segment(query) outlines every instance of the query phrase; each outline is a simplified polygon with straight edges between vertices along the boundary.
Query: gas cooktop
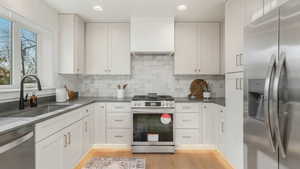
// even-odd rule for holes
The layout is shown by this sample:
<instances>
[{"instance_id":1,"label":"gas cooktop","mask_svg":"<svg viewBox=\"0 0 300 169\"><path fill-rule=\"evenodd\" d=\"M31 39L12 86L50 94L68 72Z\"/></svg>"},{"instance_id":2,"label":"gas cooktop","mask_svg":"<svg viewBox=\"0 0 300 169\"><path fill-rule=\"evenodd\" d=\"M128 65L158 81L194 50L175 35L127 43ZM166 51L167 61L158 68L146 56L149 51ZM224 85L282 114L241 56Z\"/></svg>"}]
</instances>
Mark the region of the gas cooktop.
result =
<instances>
[{"instance_id":1,"label":"gas cooktop","mask_svg":"<svg viewBox=\"0 0 300 169\"><path fill-rule=\"evenodd\" d=\"M138 95L134 96L132 100L135 101L174 101L174 98L172 96L166 95L159 95L153 94L149 94L147 95Z\"/></svg>"},{"instance_id":2,"label":"gas cooktop","mask_svg":"<svg viewBox=\"0 0 300 169\"><path fill-rule=\"evenodd\" d=\"M151 93L147 95L137 95L133 97L131 104L132 104L132 108L173 108L175 104L175 100L172 96L164 95L158 95L155 93Z\"/></svg>"}]
</instances>

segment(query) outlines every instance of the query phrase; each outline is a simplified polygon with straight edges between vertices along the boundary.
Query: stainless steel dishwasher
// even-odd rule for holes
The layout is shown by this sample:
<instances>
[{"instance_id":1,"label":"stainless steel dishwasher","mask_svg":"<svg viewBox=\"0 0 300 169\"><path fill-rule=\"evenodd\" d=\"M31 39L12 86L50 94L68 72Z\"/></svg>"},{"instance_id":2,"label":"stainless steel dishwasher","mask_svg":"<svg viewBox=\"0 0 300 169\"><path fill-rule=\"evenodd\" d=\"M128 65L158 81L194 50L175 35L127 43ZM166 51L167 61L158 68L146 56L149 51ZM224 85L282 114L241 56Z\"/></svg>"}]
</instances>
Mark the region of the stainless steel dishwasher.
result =
<instances>
[{"instance_id":1,"label":"stainless steel dishwasher","mask_svg":"<svg viewBox=\"0 0 300 169\"><path fill-rule=\"evenodd\" d=\"M35 169L35 165L34 134L34 130L33 126L24 126L26 127L19 128L4 134L0 135L0 169Z\"/></svg>"}]
</instances>

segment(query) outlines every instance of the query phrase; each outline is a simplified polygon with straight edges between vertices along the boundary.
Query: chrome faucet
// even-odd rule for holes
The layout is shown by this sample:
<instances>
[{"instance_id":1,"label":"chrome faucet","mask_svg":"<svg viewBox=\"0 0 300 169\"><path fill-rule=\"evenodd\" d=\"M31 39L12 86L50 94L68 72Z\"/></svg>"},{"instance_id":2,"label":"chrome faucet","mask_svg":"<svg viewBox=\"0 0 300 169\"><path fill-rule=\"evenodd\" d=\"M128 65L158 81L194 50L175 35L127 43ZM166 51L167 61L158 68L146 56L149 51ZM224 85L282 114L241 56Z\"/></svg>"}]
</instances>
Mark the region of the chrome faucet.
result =
<instances>
[{"instance_id":1,"label":"chrome faucet","mask_svg":"<svg viewBox=\"0 0 300 169\"><path fill-rule=\"evenodd\" d=\"M25 101L24 96L24 83L26 79L31 77L36 79L37 83L38 87L37 85L39 91L41 91L42 90L41 85L39 78L35 75L27 75L23 77L21 81L20 87L21 89L20 88L20 93L19 108L20 110L25 108L25 104L24 103Z\"/></svg>"}]
</instances>

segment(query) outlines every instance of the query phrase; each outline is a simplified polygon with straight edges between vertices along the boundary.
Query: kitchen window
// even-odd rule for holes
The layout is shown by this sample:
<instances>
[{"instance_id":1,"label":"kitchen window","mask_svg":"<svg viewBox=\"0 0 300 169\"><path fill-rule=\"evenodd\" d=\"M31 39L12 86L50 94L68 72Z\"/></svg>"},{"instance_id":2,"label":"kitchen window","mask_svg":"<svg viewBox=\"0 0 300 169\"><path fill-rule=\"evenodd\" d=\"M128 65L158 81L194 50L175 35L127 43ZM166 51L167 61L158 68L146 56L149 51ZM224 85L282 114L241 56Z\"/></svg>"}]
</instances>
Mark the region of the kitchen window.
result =
<instances>
[{"instance_id":1,"label":"kitchen window","mask_svg":"<svg viewBox=\"0 0 300 169\"><path fill-rule=\"evenodd\" d=\"M29 75L27 74L32 74L36 75L37 73L37 50L38 44L37 37L37 33L34 32L24 28L22 28L21 30L20 28L21 42L21 68L22 76ZM29 79L26 79L25 83L32 83L36 82L32 79L28 78ZM33 87L36 85L32 86Z\"/></svg>"},{"instance_id":2,"label":"kitchen window","mask_svg":"<svg viewBox=\"0 0 300 169\"><path fill-rule=\"evenodd\" d=\"M2 17L0 17L0 88L18 88L19 83L22 77L26 75L31 74L38 75L38 33L29 28L22 24ZM36 86L33 79L27 79L25 83L28 84L24 87L32 88Z\"/></svg>"},{"instance_id":3,"label":"kitchen window","mask_svg":"<svg viewBox=\"0 0 300 169\"><path fill-rule=\"evenodd\" d=\"M6 19L2 18L0 18L0 85L3 86L8 86L12 84L12 22Z\"/></svg>"}]
</instances>

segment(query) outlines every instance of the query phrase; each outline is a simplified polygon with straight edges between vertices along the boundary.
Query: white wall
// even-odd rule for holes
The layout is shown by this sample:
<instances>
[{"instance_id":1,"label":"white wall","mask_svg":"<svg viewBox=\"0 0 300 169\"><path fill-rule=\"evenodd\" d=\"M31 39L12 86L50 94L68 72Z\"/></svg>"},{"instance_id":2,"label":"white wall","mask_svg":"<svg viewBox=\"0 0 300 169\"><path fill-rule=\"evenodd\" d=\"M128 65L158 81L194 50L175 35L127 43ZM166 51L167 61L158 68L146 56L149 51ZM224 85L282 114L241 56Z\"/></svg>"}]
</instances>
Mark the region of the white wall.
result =
<instances>
[{"instance_id":1,"label":"white wall","mask_svg":"<svg viewBox=\"0 0 300 169\"><path fill-rule=\"evenodd\" d=\"M48 6L44 1L40 0L0 0L0 14L31 27L39 31L42 38L41 43L42 44L41 51L41 56L39 62L42 63L40 68L39 75L41 79L44 86L44 91L37 94L44 95L49 95L53 93L56 86L58 77L57 72L57 63L56 65L58 54L58 43L59 23L58 12L54 9ZM0 102L17 99L18 95L18 90L10 90L0 89Z\"/></svg>"}]
</instances>

